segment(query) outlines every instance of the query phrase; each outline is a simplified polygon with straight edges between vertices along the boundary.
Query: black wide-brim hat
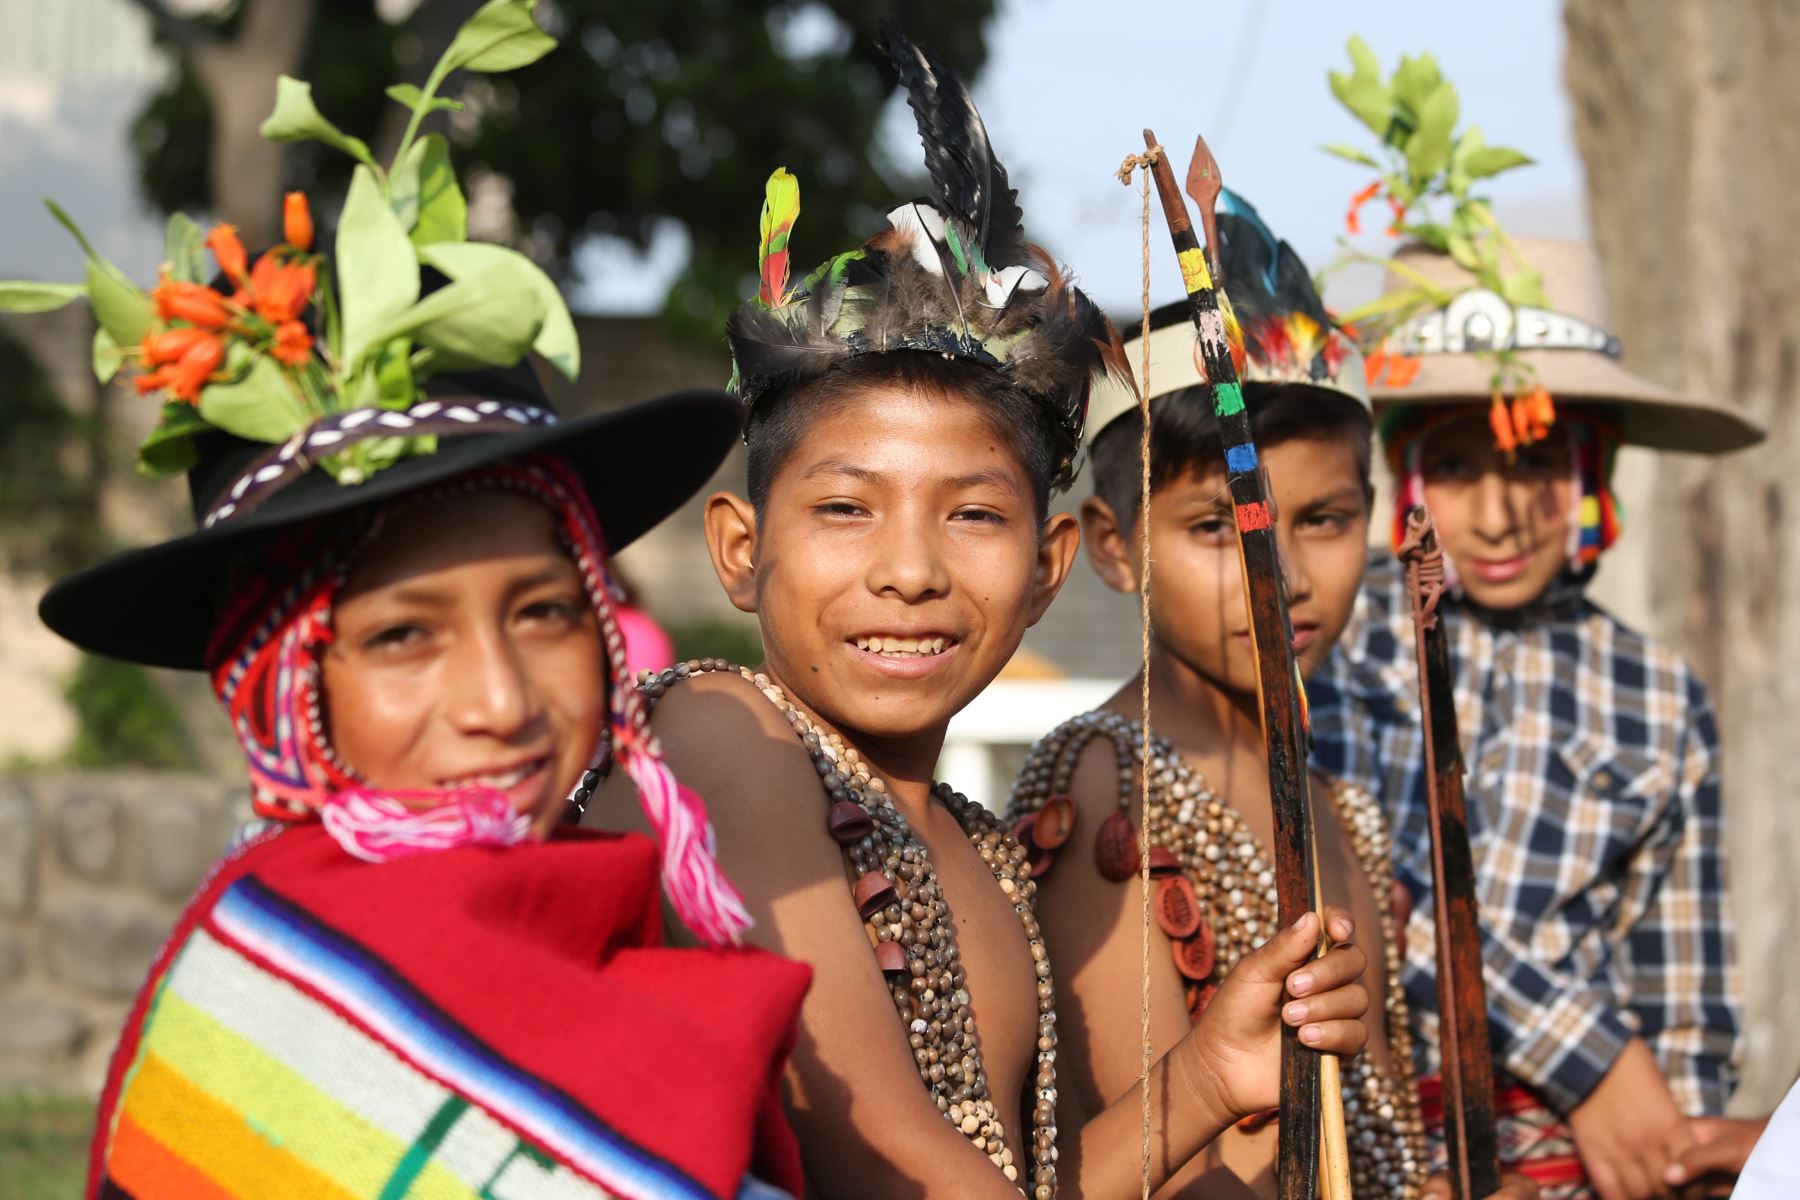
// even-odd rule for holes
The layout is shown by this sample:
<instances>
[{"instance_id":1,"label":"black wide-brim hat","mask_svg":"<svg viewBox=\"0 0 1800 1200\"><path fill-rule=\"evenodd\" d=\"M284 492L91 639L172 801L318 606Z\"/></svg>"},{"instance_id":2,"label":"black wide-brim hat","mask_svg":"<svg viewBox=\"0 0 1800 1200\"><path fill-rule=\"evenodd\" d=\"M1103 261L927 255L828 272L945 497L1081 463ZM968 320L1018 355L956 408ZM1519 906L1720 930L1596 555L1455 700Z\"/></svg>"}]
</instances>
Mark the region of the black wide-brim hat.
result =
<instances>
[{"instance_id":1,"label":"black wide-brim hat","mask_svg":"<svg viewBox=\"0 0 1800 1200\"><path fill-rule=\"evenodd\" d=\"M582 480L598 516L609 552L616 552L659 523L695 494L723 462L740 429L740 407L722 390L689 390L574 420L511 430L439 437L436 454L404 459L357 484L342 484L322 470L310 470L260 505L165 542L119 553L57 581L39 603L40 617L51 630L87 651L149 666L202 671L233 565L270 535L307 523L338 517L503 460L544 453L561 456ZM201 461L187 474L197 523L271 447L214 431L196 442ZM494 400L554 413L531 368L521 365L443 376L426 385L433 399Z\"/></svg>"}]
</instances>

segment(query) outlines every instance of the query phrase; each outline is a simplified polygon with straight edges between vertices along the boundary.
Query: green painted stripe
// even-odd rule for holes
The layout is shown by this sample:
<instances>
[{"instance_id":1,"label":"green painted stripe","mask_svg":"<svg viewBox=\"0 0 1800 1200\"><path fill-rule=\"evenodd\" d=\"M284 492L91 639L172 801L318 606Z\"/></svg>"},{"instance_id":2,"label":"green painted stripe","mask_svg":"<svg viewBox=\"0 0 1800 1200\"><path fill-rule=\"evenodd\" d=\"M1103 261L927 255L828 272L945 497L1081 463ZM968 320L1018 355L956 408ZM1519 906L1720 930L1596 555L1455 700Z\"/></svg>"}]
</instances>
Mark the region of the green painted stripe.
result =
<instances>
[{"instance_id":1,"label":"green painted stripe","mask_svg":"<svg viewBox=\"0 0 1800 1200\"><path fill-rule=\"evenodd\" d=\"M1240 385L1235 382L1221 382L1214 387L1215 412L1218 417L1231 416L1240 413L1244 410L1244 402Z\"/></svg>"},{"instance_id":2,"label":"green painted stripe","mask_svg":"<svg viewBox=\"0 0 1800 1200\"><path fill-rule=\"evenodd\" d=\"M469 1107L469 1102L459 1095L451 1095L441 1105L421 1133L404 1154L379 1194L379 1200L401 1200L424 1169L455 1123Z\"/></svg>"}]
</instances>

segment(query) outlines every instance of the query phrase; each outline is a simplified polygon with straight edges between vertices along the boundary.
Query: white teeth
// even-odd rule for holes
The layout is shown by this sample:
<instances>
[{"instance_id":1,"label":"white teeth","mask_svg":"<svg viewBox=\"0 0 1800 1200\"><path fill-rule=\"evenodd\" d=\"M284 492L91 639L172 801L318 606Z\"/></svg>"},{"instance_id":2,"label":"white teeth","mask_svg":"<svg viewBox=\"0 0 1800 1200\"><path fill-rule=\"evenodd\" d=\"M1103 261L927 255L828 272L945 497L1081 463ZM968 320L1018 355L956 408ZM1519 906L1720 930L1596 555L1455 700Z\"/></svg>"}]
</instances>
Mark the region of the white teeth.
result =
<instances>
[{"instance_id":1,"label":"white teeth","mask_svg":"<svg viewBox=\"0 0 1800 1200\"><path fill-rule=\"evenodd\" d=\"M853 638L856 648L889 657L904 658L929 657L942 653L949 643L944 637L922 638L902 638L879 636Z\"/></svg>"},{"instance_id":2,"label":"white teeth","mask_svg":"<svg viewBox=\"0 0 1800 1200\"><path fill-rule=\"evenodd\" d=\"M470 776L452 781L446 786L451 788L470 787L486 787L502 791L516 785L534 773L542 766L543 760L538 760L503 773Z\"/></svg>"}]
</instances>

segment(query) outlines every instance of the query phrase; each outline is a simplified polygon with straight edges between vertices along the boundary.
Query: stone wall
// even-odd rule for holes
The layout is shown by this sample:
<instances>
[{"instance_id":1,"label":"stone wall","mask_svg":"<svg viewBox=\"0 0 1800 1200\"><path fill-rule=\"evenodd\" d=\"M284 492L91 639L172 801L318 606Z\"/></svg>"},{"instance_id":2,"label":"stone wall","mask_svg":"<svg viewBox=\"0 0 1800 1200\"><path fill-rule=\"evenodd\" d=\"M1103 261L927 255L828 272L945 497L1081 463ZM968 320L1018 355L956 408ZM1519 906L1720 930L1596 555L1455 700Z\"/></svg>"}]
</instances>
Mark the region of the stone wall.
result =
<instances>
[{"instance_id":1,"label":"stone wall","mask_svg":"<svg viewBox=\"0 0 1800 1200\"><path fill-rule=\"evenodd\" d=\"M109 1055L137 989L182 906L245 815L242 787L199 776L152 773L56 773L0 775L0 1094L18 1088L97 1094Z\"/></svg>"}]
</instances>

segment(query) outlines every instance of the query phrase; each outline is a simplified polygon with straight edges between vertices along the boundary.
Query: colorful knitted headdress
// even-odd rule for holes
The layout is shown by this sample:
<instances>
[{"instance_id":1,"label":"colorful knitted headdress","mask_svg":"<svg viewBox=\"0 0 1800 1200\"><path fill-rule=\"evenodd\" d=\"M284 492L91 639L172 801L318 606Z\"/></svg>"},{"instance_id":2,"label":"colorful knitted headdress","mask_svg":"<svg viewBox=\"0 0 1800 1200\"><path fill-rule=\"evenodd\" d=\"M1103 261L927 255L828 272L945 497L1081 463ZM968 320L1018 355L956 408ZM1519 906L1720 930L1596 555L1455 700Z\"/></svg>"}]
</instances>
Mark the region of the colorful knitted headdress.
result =
<instances>
[{"instance_id":1,"label":"colorful knitted headdress","mask_svg":"<svg viewBox=\"0 0 1800 1200\"><path fill-rule=\"evenodd\" d=\"M964 84L933 54L915 45L891 21L884 26L885 48L909 94L933 184L933 197L903 203L888 214L889 227L860 247L829 259L794 288L789 283L790 234L800 206L797 180L781 168L767 182L761 226L759 295L733 312L726 329L734 366L732 388L747 412L769 392L818 376L852 357L903 350L926 351L991 367L1050 414L1060 437L1057 485L1066 487L1080 443L1091 385L1108 370L1124 373L1119 339L1106 318L1042 249L1026 243L1017 199Z\"/></svg>"}]
</instances>

